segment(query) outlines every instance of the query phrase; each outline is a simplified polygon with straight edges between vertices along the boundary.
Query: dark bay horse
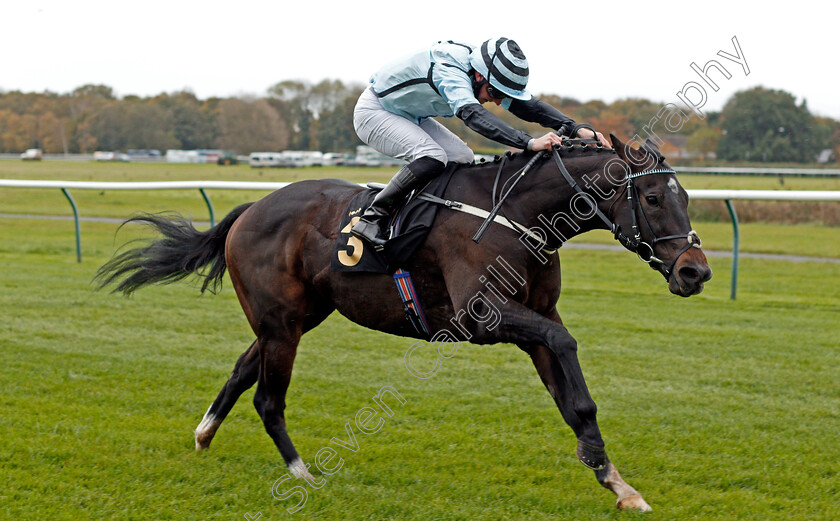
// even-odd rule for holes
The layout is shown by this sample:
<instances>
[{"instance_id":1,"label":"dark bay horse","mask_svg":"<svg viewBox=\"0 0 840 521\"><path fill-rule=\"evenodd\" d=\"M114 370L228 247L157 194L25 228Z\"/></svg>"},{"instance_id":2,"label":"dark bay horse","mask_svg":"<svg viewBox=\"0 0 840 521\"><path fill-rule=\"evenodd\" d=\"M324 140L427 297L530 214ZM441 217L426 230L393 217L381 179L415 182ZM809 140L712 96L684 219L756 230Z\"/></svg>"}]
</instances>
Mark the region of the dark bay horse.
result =
<instances>
[{"instance_id":1,"label":"dark bay horse","mask_svg":"<svg viewBox=\"0 0 840 521\"><path fill-rule=\"evenodd\" d=\"M540 157L502 204L502 213L514 229L492 223L478 245L471 239L482 219L463 212L441 209L424 244L403 268L411 272L432 331L459 331L460 339L478 344L513 343L530 355L540 377L578 440L577 455L581 462L594 470L598 482L618 495L618 508L650 510L640 494L624 481L607 457L596 417L596 405L589 394L577 356L577 343L563 324L557 310L561 280L559 255L554 251L566 239L595 228L611 228L619 241L664 276L672 293L685 297L699 293L712 274L687 215L688 196L655 146L650 142L636 150L610 135L614 149L572 142ZM256 339L237 362L231 375L195 431L196 449L206 448L239 396L256 382L255 405L267 431L295 477L310 476L287 433L283 409L300 337L336 311L362 326L398 335L420 338L404 315L404 308L390 275L334 272L330 268L331 251L340 231L338 223L351 198L363 188L343 180L296 182L256 202L239 206L208 232L198 232L187 219L147 215L130 219L152 225L163 237L117 255L100 269L97 277L102 286L113 283L126 295L146 284L171 282L195 274L203 278L202 290L219 285L226 268ZM486 209L533 155L525 153L512 155L497 180L498 162L462 168L450 181L443 198ZM502 261L516 283L491 287L482 271ZM366 247L349 237L348 252ZM490 298L499 316L488 321Z\"/></svg>"}]
</instances>

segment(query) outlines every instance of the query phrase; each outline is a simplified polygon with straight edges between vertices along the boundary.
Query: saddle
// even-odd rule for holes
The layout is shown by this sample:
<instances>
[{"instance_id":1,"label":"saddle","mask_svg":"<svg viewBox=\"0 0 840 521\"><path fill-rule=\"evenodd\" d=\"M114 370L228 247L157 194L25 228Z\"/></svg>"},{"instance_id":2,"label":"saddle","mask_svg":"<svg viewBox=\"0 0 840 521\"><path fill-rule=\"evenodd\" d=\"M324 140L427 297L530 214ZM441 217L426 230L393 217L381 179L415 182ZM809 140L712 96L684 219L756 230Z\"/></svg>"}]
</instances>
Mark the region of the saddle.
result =
<instances>
[{"instance_id":1,"label":"saddle","mask_svg":"<svg viewBox=\"0 0 840 521\"><path fill-rule=\"evenodd\" d=\"M354 196L343 213L339 225L339 231L331 256L331 270L339 272L359 272L393 274L405 263L422 244L431 229L438 211L442 206L431 201L442 197L454 173L460 165L456 163L449 163L443 172L424 187L412 192L390 220L388 228L391 237L381 251L377 251L369 244L349 233L352 227L377 194L385 185L377 183L369 183L367 188Z\"/></svg>"}]
</instances>

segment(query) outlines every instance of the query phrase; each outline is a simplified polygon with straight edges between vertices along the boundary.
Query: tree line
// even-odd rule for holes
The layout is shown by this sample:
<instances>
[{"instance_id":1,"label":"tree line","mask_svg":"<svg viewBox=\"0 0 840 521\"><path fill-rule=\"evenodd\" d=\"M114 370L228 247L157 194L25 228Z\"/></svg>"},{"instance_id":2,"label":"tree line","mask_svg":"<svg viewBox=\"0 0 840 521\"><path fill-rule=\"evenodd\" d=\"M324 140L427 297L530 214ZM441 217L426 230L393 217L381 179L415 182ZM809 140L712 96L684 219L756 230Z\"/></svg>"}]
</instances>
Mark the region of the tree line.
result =
<instances>
[{"instance_id":1,"label":"tree line","mask_svg":"<svg viewBox=\"0 0 840 521\"><path fill-rule=\"evenodd\" d=\"M352 113L356 101L364 86L328 79L317 83L289 80L272 85L264 96L198 99L191 91L164 93L152 97L118 96L106 85L84 85L68 93L0 91L0 152L17 153L29 148L40 148L46 153L88 153L98 150L160 149L223 149L245 154L255 151L301 150L352 151L361 143L353 130ZM551 94L539 96L579 122L586 122L605 132L612 132L626 139L636 135L646 138L645 126L665 141L664 154L684 153L701 158L715 154L723 160L773 162L812 162L821 151L831 149L834 158L840 158L840 121L811 114L805 101L797 104L793 93L758 87L733 94L720 112L710 112L703 121L685 109L683 125L674 133L650 124L664 104L641 98L622 99L608 104L599 100L583 101ZM441 122L479 152L500 152L500 145L473 132L455 118L440 118ZM537 135L545 129L523 122L495 105L488 108L513 126Z\"/></svg>"}]
</instances>

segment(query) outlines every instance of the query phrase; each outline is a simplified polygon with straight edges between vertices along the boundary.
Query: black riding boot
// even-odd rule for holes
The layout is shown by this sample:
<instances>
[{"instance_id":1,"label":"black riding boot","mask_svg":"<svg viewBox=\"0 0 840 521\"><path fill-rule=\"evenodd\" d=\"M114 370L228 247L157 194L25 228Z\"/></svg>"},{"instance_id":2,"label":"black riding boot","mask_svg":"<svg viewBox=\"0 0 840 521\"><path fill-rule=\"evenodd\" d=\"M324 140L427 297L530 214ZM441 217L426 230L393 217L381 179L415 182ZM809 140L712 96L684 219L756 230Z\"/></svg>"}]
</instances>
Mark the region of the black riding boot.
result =
<instances>
[{"instance_id":1,"label":"black riding boot","mask_svg":"<svg viewBox=\"0 0 840 521\"><path fill-rule=\"evenodd\" d=\"M427 157L422 157L403 167L377 195L356 224L351 228L351 233L370 242L377 249L381 249L388 240L386 228L391 215L399 204L411 190L427 182L441 172L445 165L440 161Z\"/></svg>"}]
</instances>

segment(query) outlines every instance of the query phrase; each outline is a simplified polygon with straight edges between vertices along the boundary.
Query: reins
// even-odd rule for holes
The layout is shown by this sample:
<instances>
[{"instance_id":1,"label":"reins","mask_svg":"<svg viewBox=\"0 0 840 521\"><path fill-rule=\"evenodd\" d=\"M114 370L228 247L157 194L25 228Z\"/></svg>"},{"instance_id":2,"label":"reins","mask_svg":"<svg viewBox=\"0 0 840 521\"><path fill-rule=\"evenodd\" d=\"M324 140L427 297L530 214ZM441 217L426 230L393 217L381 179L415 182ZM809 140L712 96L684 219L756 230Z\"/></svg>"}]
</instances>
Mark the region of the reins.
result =
<instances>
[{"instance_id":1,"label":"reins","mask_svg":"<svg viewBox=\"0 0 840 521\"><path fill-rule=\"evenodd\" d=\"M637 254L638 258L656 270L655 264L663 265L666 276L671 274L680 256L692 247L701 248L701 242L696 231L691 230L686 234L681 234L657 237L650 224L640 203L635 179L643 176L662 173L669 174L676 174L675 170L668 168L657 168L627 175L627 182L625 188L622 192L626 191L632 219L633 236L629 237L623 233L620 226L614 222L597 207L591 200L591 196L585 192L567 170L556 148L552 148L552 152L554 161L567 183L579 194L586 194L583 198L591 205L595 215L604 223L617 240L627 249ZM687 244L679 252L669 264L655 256L653 248L656 243L675 239L687 239ZM644 242L641 237L636 210L637 206L648 229L653 239L651 244Z\"/></svg>"},{"instance_id":2,"label":"reins","mask_svg":"<svg viewBox=\"0 0 840 521\"><path fill-rule=\"evenodd\" d=\"M479 243L489 224L494 221L504 202L519 182L536 162L543 157L545 151L540 151L531 158L525 166L511 176L514 179L507 191L500 195L499 201L493 207L490 213L485 219L472 239L474 242ZM495 200L496 189L504 166L506 164L507 156L506 154L501 161L494 183L492 195L493 200Z\"/></svg>"},{"instance_id":3,"label":"reins","mask_svg":"<svg viewBox=\"0 0 840 521\"><path fill-rule=\"evenodd\" d=\"M621 193L626 192L632 220L633 235L625 234L620 225L612 221L594 202L591 195L584 191L565 166L558 152L559 145L552 148L551 152L554 162L564 179L575 192L582 195L593 211L593 215L600 219L618 242L627 249L637 254L638 258L655 270L658 264L663 267L666 277L670 275L680 257L692 247L701 248L701 241L696 231L691 230L685 234L680 234L657 237L651 226L641 205L635 180L642 176L658 174L676 174L675 170L668 168L654 168L627 175L627 181ZM494 182L492 196L493 209L488 211L456 201L445 200L422 192L418 197L431 202L443 205L451 209L475 215L484 219L472 240L478 243L492 221L528 236L544 246L543 251L550 253L556 252L557 248L553 248L544 240L528 228L505 217L499 216L503 204L518 183L537 162L546 155L544 150L535 154L526 165L509 177L503 185L497 202L496 195L503 169L507 160L507 155L502 157ZM654 247L657 243L684 238L688 242L669 263L655 256ZM642 240L637 213L637 207L652 238L650 244ZM586 140L581 140L587 148ZM618 196L610 208L618 201ZM509 182L510 186L505 190Z\"/></svg>"},{"instance_id":4,"label":"reins","mask_svg":"<svg viewBox=\"0 0 840 521\"><path fill-rule=\"evenodd\" d=\"M566 181L576 193L584 195L583 199L587 201L597 218L601 220L617 241L627 249L637 254L638 258L655 269L657 264L663 267L666 276L670 276L679 258L692 247L701 248L701 242L696 232L691 229L688 233L657 237L651 226L641 205L635 180L643 176L657 174L676 174L675 170L668 168L654 168L627 175L626 191L632 220L632 235L628 237L617 223L613 222L592 200L591 196L584 191L565 166L558 151L558 147L553 147L551 153L556 166ZM510 178L514 180L506 191L500 195L499 200L495 201L498 184L507 156L502 159L494 183L492 195L495 204L472 239L478 243L491 222L497 221L497 216L504 202L517 184L538 160L544 156L544 152L539 152L532 157L527 164ZM657 257L654 252L654 247L657 243L677 239L686 239L687 243L669 263ZM642 240L637 208L653 240L649 243ZM506 219L510 224L504 224L521 232L529 230Z\"/></svg>"}]
</instances>

